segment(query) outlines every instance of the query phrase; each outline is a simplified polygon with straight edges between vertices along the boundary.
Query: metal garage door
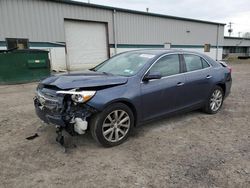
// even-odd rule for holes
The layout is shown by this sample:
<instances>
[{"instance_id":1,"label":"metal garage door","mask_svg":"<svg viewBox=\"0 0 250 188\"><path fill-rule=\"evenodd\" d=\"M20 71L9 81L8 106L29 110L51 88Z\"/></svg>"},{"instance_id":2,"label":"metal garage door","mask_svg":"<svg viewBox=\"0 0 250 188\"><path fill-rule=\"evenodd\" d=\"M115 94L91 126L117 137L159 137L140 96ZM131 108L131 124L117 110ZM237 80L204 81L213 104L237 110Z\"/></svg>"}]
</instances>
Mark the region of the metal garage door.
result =
<instances>
[{"instance_id":1,"label":"metal garage door","mask_svg":"<svg viewBox=\"0 0 250 188\"><path fill-rule=\"evenodd\" d=\"M106 25L103 23L88 22L76 21L65 21L65 31L67 51L67 68L70 70L81 70L87 68L93 67L95 65L100 63L108 58L107 43Z\"/></svg>"}]
</instances>

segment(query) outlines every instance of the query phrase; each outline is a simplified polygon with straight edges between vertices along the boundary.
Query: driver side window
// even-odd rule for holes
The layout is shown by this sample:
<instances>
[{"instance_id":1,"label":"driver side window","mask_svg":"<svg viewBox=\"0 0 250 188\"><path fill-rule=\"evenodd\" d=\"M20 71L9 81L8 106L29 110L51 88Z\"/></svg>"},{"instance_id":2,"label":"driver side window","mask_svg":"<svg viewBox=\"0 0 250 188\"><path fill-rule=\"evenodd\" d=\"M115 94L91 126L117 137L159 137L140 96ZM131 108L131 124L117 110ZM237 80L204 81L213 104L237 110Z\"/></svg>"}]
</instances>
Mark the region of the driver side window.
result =
<instances>
[{"instance_id":1,"label":"driver side window","mask_svg":"<svg viewBox=\"0 0 250 188\"><path fill-rule=\"evenodd\" d=\"M150 72L160 72L162 76L162 77L174 75L180 73L180 69L179 56L176 54L172 55L167 55L158 60L152 67L150 70Z\"/></svg>"}]
</instances>

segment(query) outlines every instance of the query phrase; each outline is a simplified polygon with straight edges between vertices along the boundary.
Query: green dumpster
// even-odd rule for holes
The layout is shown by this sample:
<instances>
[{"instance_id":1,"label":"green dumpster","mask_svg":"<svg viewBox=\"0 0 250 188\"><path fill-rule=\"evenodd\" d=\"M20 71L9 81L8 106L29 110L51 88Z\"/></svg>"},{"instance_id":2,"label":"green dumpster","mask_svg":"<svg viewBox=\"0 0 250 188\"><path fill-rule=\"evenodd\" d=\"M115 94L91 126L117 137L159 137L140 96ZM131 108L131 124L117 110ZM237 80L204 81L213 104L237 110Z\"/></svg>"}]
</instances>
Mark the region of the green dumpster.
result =
<instances>
[{"instance_id":1,"label":"green dumpster","mask_svg":"<svg viewBox=\"0 0 250 188\"><path fill-rule=\"evenodd\" d=\"M37 81L50 75L50 64L48 56L48 51L42 50L15 50L13 51L4 51L0 52L0 84L9 84L24 83L28 82Z\"/></svg>"}]
</instances>

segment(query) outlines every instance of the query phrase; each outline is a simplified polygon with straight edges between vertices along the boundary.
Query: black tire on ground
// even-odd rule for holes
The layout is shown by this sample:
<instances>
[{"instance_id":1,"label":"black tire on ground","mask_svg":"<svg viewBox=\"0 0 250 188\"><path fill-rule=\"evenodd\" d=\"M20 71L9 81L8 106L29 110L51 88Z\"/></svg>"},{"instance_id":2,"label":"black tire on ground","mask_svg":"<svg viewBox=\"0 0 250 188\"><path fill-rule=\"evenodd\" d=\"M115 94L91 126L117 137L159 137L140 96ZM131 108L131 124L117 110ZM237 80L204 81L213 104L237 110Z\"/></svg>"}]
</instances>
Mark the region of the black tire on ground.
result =
<instances>
[{"instance_id":1,"label":"black tire on ground","mask_svg":"<svg viewBox=\"0 0 250 188\"><path fill-rule=\"evenodd\" d=\"M215 86L211 93L210 94L208 99L207 100L205 105L203 109L204 112L210 114L216 114L221 108L223 104L224 97L224 93L223 89L219 86ZM220 105L218 109L214 110L212 108L210 104L212 99L212 97L215 91L220 91L222 95L222 100Z\"/></svg>"},{"instance_id":2,"label":"black tire on ground","mask_svg":"<svg viewBox=\"0 0 250 188\"><path fill-rule=\"evenodd\" d=\"M122 103L113 103L107 107L101 112L93 116L90 121L90 130L93 138L100 144L105 147L109 147L116 146L124 142L128 137L130 133L134 126L134 116L132 110L126 105ZM112 142L107 140L107 138L105 138L103 129L104 122L109 115L115 112L115 111L119 111L119 112L123 111L127 113L126 115L128 115L130 123L126 123L129 124L129 129L128 127L127 132L125 135L121 140L115 141Z\"/></svg>"}]
</instances>

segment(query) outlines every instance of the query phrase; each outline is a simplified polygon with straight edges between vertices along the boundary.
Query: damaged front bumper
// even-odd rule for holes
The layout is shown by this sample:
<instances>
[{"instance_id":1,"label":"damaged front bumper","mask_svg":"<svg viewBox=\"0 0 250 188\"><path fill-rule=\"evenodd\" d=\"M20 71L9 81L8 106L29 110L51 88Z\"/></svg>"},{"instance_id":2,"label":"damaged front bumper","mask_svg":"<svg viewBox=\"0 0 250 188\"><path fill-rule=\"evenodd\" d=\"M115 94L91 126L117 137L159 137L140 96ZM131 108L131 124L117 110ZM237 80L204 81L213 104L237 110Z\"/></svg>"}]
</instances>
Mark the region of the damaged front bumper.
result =
<instances>
[{"instance_id":1,"label":"damaged front bumper","mask_svg":"<svg viewBox=\"0 0 250 188\"><path fill-rule=\"evenodd\" d=\"M48 124L52 124L62 127L66 127L67 124L64 119L63 121L63 116L60 114L54 114L40 103L38 99L39 98L35 98L34 100L35 110L38 117L44 122Z\"/></svg>"},{"instance_id":2,"label":"damaged front bumper","mask_svg":"<svg viewBox=\"0 0 250 188\"><path fill-rule=\"evenodd\" d=\"M36 113L39 118L44 122L48 124L52 124L61 130L63 129L67 131L70 135L75 135L75 133L80 134L84 134L88 127L88 123L89 119L92 114L96 113L96 110L86 104L79 104L72 101L70 96L63 94L57 94L55 90L45 89L37 90L37 94L34 99L34 104Z\"/></svg>"}]
</instances>

